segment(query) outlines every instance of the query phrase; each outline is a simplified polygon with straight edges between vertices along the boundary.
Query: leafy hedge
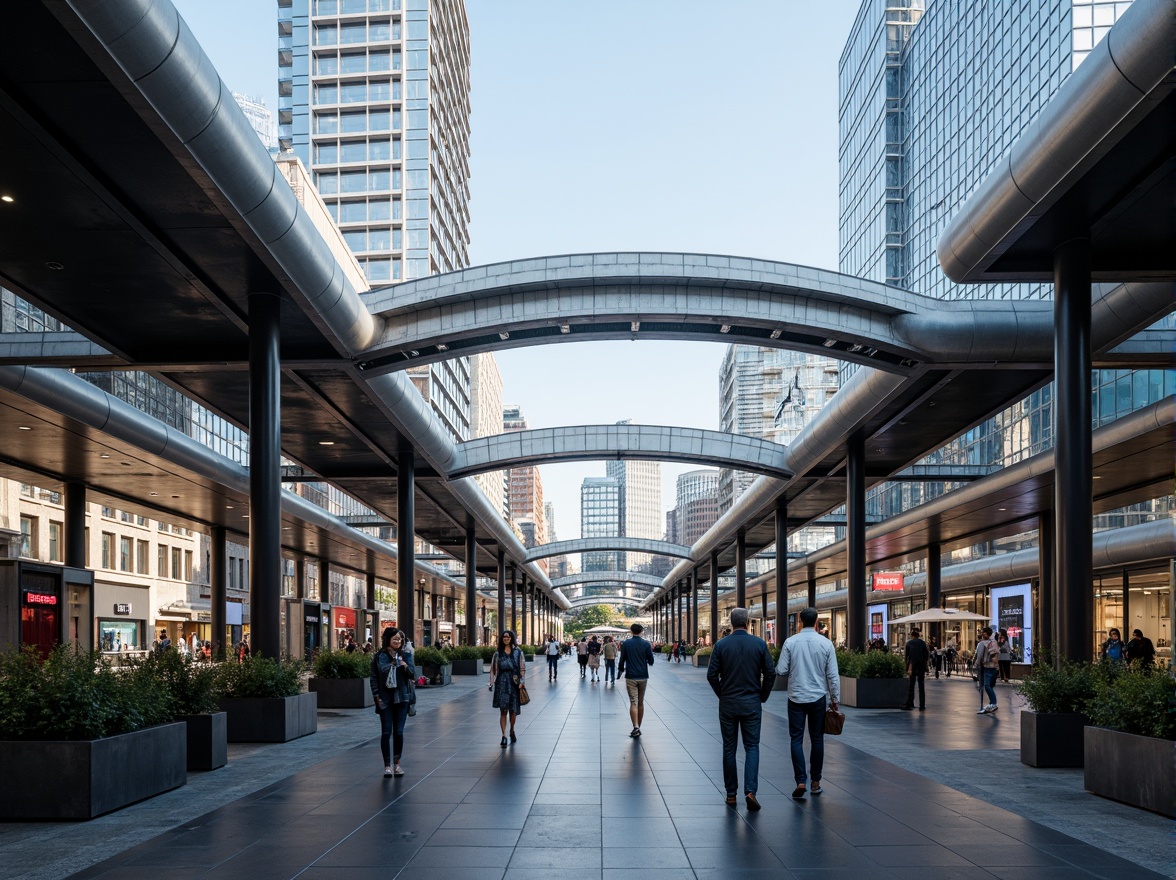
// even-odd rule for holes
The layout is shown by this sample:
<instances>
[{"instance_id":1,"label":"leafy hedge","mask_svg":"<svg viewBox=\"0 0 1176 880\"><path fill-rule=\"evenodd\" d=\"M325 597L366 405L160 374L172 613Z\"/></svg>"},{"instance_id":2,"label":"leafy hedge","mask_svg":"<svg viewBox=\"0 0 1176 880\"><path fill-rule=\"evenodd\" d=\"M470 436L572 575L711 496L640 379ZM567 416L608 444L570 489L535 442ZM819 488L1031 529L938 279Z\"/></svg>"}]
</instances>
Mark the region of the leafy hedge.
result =
<instances>
[{"instance_id":1,"label":"leafy hedge","mask_svg":"<svg viewBox=\"0 0 1176 880\"><path fill-rule=\"evenodd\" d=\"M850 678L883 679L899 679L905 677L906 672L903 658L891 653L875 651L864 653L842 650L837 650L836 656L839 675Z\"/></svg>"},{"instance_id":2,"label":"leafy hedge","mask_svg":"<svg viewBox=\"0 0 1176 880\"><path fill-rule=\"evenodd\" d=\"M250 656L240 663L227 662L217 665L215 680L220 696L228 698L282 698L297 695L302 692L302 676L306 665L300 660L281 660L260 656Z\"/></svg>"},{"instance_id":3,"label":"leafy hedge","mask_svg":"<svg viewBox=\"0 0 1176 880\"><path fill-rule=\"evenodd\" d=\"M442 650L431 647L421 647L414 650L414 663L418 669L427 666L441 666L449 663L449 649Z\"/></svg>"},{"instance_id":4,"label":"leafy hedge","mask_svg":"<svg viewBox=\"0 0 1176 880\"><path fill-rule=\"evenodd\" d=\"M1014 686L1015 692L1023 696L1031 709L1043 713L1082 713L1093 692L1093 668L1087 663L1064 663L1057 669L1043 658L1038 664L1034 665L1026 677Z\"/></svg>"},{"instance_id":5,"label":"leafy hedge","mask_svg":"<svg viewBox=\"0 0 1176 880\"><path fill-rule=\"evenodd\" d=\"M314 659L312 667L312 673L315 677L327 679L361 679L370 677L372 655L359 652L348 652L344 650L327 652L319 652Z\"/></svg>"}]
</instances>

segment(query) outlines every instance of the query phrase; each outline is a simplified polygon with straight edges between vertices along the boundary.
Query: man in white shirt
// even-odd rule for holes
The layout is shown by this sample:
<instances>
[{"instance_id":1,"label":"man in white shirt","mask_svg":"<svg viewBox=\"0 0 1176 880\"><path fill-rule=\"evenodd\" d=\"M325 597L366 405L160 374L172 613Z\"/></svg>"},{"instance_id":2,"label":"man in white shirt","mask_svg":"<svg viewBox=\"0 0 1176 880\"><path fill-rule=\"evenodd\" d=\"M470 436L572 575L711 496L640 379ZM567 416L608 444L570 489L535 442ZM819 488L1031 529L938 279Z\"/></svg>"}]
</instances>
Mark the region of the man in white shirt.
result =
<instances>
[{"instance_id":1,"label":"man in white shirt","mask_svg":"<svg viewBox=\"0 0 1176 880\"><path fill-rule=\"evenodd\" d=\"M811 776L811 794L818 795L824 792L821 786L824 752L823 741L827 695L830 699L829 704L835 711L838 707L840 693L835 651L831 641L816 632L817 610L810 607L800 612L801 630L785 641L780 654L777 673L788 677L788 715L791 745L791 754L796 785L792 798L803 799L808 785L803 744L806 721L809 728Z\"/></svg>"},{"instance_id":2,"label":"man in white shirt","mask_svg":"<svg viewBox=\"0 0 1176 880\"><path fill-rule=\"evenodd\" d=\"M560 645L553 635L547 635L545 643L545 654L547 659L549 676L549 681L557 680Z\"/></svg>"}]
</instances>

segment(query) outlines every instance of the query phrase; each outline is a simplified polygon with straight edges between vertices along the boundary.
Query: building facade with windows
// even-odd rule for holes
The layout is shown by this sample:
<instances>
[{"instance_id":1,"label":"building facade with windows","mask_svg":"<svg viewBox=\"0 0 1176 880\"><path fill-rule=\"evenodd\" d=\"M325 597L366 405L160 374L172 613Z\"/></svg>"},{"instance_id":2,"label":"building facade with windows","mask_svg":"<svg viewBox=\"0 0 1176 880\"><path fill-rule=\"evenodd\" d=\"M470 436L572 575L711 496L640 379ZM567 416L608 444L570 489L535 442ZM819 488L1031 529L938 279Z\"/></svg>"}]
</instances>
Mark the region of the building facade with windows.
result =
<instances>
[{"instance_id":1,"label":"building facade with windows","mask_svg":"<svg viewBox=\"0 0 1176 880\"><path fill-rule=\"evenodd\" d=\"M615 477L586 477L581 484L581 538L610 537L621 535L620 487ZM624 553L619 551L584 552L581 557L582 572L624 570Z\"/></svg>"},{"instance_id":2,"label":"building facade with windows","mask_svg":"<svg viewBox=\"0 0 1176 880\"><path fill-rule=\"evenodd\" d=\"M659 539L663 536L664 514L662 504L661 465L656 461L628 460L608 460L606 464L606 476L615 480L618 488L618 521L619 531L614 533L627 537ZM629 552L619 554L620 570L639 572L648 572L653 557L649 554ZM623 425L633 424L630 419L616 423Z\"/></svg>"},{"instance_id":3,"label":"building facade with windows","mask_svg":"<svg viewBox=\"0 0 1176 880\"><path fill-rule=\"evenodd\" d=\"M503 432L502 378L493 353L475 354L469 358L471 377L470 391L471 407L471 430L473 438L494 436ZM474 479L494 508L507 520L510 516L508 500L507 478L510 471L499 471L474 475Z\"/></svg>"}]
</instances>

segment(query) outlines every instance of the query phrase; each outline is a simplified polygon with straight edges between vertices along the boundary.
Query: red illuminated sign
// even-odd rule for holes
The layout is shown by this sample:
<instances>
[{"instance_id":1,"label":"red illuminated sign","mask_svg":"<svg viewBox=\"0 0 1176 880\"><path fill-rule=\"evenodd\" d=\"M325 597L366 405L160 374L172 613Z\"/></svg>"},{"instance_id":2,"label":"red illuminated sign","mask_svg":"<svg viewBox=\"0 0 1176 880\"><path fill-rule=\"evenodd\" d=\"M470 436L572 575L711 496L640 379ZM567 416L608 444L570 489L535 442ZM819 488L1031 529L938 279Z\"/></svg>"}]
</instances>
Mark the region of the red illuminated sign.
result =
<instances>
[{"instance_id":1,"label":"red illuminated sign","mask_svg":"<svg viewBox=\"0 0 1176 880\"><path fill-rule=\"evenodd\" d=\"M54 594L48 594L32 592L25 592L25 603L31 605L37 605L54 606L58 604L58 597Z\"/></svg>"},{"instance_id":2,"label":"red illuminated sign","mask_svg":"<svg viewBox=\"0 0 1176 880\"><path fill-rule=\"evenodd\" d=\"M874 572L872 576L873 578L873 590L878 591L901 591L903 588L903 572Z\"/></svg>"}]
</instances>

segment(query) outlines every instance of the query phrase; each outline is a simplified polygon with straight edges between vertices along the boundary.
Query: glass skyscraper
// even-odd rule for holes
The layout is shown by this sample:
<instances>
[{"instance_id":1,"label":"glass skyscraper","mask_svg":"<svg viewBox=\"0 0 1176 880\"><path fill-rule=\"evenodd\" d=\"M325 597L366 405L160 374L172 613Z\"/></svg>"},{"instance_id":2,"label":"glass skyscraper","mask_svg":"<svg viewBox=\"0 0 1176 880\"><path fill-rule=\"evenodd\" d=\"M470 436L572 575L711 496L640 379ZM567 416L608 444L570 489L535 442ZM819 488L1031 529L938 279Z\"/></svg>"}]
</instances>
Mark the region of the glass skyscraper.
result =
<instances>
[{"instance_id":1,"label":"glass skyscraper","mask_svg":"<svg viewBox=\"0 0 1176 880\"><path fill-rule=\"evenodd\" d=\"M1050 284L953 285L939 267L935 246L944 227L1052 97L1097 40L1101 39L1130 3L1083 0L1010 0L994 4L913 0L903 4L863 0L840 61L840 270L945 300L1051 298ZM927 457L924 463L1009 465L1053 447L1051 386L1045 387ZM1095 428L1176 391L1174 371L1100 370L1093 376ZM952 489L951 483L896 483L871 491L868 514L886 517ZM1155 503L1099 517L1096 528L1154 518Z\"/></svg>"},{"instance_id":2,"label":"glass skyscraper","mask_svg":"<svg viewBox=\"0 0 1176 880\"><path fill-rule=\"evenodd\" d=\"M311 172L315 185L372 286L465 268L468 264L470 87L469 30L463 0L279 0L279 148L296 154ZM470 363L466 357L408 371L418 389L457 441L470 439Z\"/></svg>"}]
</instances>

